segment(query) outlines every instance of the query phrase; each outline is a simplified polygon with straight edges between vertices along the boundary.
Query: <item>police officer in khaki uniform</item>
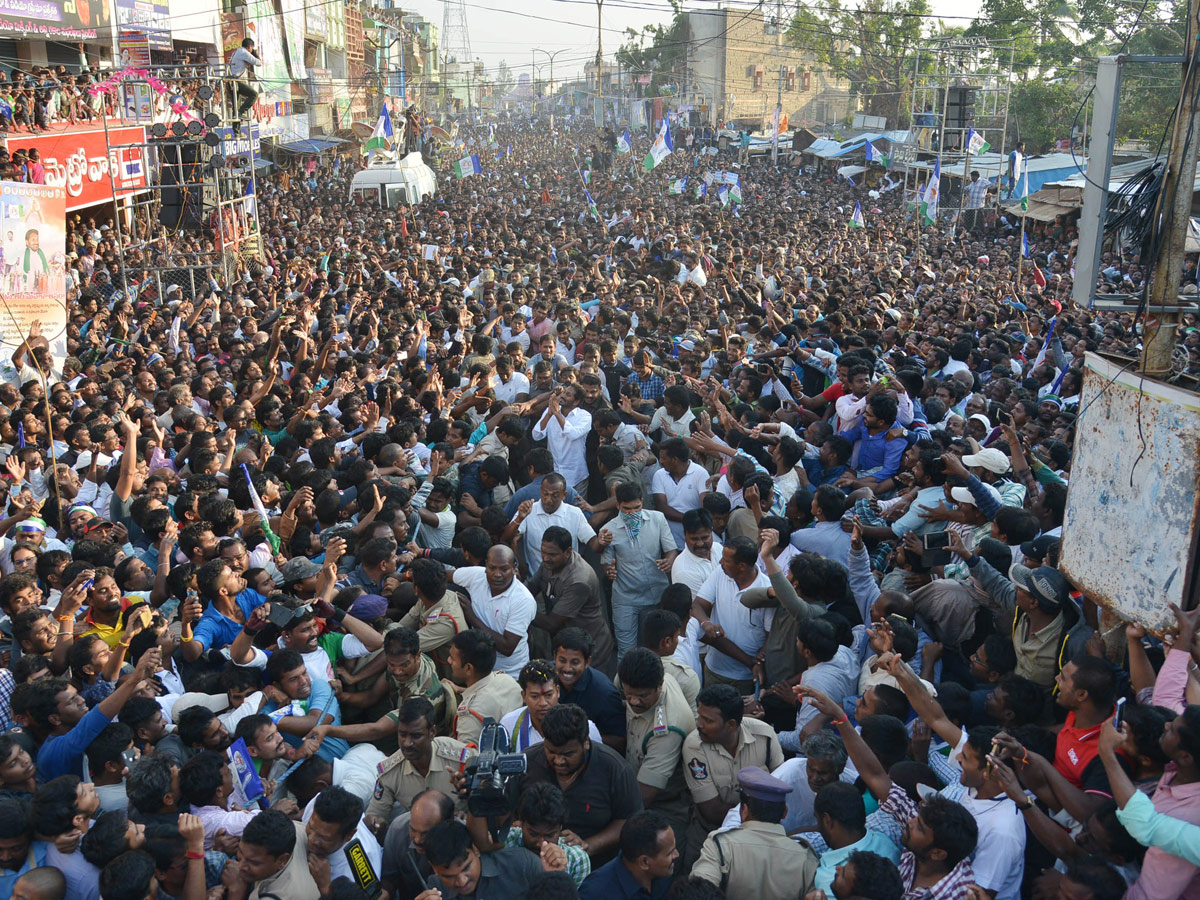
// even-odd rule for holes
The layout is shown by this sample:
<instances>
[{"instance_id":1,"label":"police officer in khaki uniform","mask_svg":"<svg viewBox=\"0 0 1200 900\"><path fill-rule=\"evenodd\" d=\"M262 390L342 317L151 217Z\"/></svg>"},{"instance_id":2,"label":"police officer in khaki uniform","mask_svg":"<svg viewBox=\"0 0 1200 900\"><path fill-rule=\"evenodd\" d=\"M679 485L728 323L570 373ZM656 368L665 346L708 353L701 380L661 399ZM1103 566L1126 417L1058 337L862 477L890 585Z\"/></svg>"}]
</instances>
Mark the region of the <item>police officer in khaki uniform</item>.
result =
<instances>
[{"instance_id":1,"label":"police officer in khaki uniform","mask_svg":"<svg viewBox=\"0 0 1200 900\"><path fill-rule=\"evenodd\" d=\"M461 772L477 752L452 738L434 736L433 705L424 697L414 697L407 701L398 712L397 736L400 750L378 765L378 776L373 796L366 812L366 821L369 828L376 830L387 827L394 805L397 801L407 810L415 797L426 789L436 789L452 797L461 811L465 809L465 801L456 792L448 767L455 773Z\"/></svg>"},{"instance_id":2,"label":"police officer in khaki uniform","mask_svg":"<svg viewBox=\"0 0 1200 900\"><path fill-rule=\"evenodd\" d=\"M472 629L460 633L452 639L449 654L454 681L465 686L459 701L455 726L455 738L466 744L475 744L479 738L484 720L490 717L498 722L509 712L523 705L522 692L516 680L506 673L493 671L497 656L495 645L490 635Z\"/></svg>"},{"instance_id":3,"label":"police officer in khaki uniform","mask_svg":"<svg viewBox=\"0 0 1200 900\"><path fill-rule=\"evenodd\" d=\"M727 812L740 802L738 773L750 766L771 772L785 761L776 732L770 725L756 719L743 717L743 700L735 687L723 684L706 687L698 695L697 729L689 734L683 745L684 774L697 814L697 823L704 835L721 825Z\"/></svg>"},{"instance_id":4,"label":"police officer in khaki uniform","mask_svg":"<svg viewBox=\"0 0 1200 900\"><path fill-rule=\"evenodd\" d=\"M701 878L719 886L726 896L759 900L794 900L811 890L818 865L817 855L808 844L788 837L781 823L786 811L786 795L793 789L791 785L757 768L743 768L738 774L742 825L735 829L710 835L702 846L699 859L691 871L691 876Z\"/></svg>"},{"instance_id":5,"label":"police officer in khaki uniform","mask_svg":"<svg viewBox=\"0 0 1200 900\"><path fill-rule=\"evenodd\" d=\"M431 559L417 559L412 564L412 578L418 601L400 621L399 625L415 629L418 634L421 652L430 656L436 663L439 676L446 677L450 676L449 645L454 636L468 627L456 592L448 590L445 567Z\"/></svg>"},{"instance_id":6,"label":"police officer in khaki uniform","mask_svg":"<svg viewBox=\"0 0 1200 900\"><path fill-rule=\"evenodd\" d=\"M676 836L677 848L683 854L690 808L690 801L683 775L682 750L684 739L695 729L695 719L675 679L666 676L661 659L653 650L637 647L625 654L619 665L618 686L624 696L627 730L626 758L635 771L644 807L659 810L669 819Z\"/></svg>"}]
</instances>

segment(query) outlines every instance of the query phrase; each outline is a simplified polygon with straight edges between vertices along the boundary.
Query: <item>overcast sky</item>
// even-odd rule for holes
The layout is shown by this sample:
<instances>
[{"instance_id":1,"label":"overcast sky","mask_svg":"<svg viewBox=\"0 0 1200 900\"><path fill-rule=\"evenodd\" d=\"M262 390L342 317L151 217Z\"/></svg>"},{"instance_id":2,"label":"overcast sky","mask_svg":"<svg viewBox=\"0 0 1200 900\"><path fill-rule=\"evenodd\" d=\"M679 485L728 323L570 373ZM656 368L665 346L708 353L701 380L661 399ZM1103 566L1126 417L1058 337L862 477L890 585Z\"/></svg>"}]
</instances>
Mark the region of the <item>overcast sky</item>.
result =
<instances>
[{"instance_id":1,"label":"overcast sky","mask_svg":"<svg viewBox=\"0 0 1200 900\"><path fill-rule=\"evenodd\" d=\"M519 4L508 0L466 0L466 5L472 53L493 69L503 58L515 73L531 73L531 50L537 47L536 60L539 78L549 78L547 51L557 53L554 64L556 80L581 71L584 61L594 58L596 46L596 5L594 0L523 0ZM670 4L665 0L603 0L603 45L606 58L611 59L612 51L624 41L624 29L666 22L670 16ZM946 16L948 25L966 25L965 17L977 12L980 0L931 0L935 14ZM442 28L444 0L398 0L398 5L421 14ZM716 8L717 0L685 0L684 9ZM735 0L730 6L743 10L753 8L752 0Z\"/></svg>"}]
</instances>

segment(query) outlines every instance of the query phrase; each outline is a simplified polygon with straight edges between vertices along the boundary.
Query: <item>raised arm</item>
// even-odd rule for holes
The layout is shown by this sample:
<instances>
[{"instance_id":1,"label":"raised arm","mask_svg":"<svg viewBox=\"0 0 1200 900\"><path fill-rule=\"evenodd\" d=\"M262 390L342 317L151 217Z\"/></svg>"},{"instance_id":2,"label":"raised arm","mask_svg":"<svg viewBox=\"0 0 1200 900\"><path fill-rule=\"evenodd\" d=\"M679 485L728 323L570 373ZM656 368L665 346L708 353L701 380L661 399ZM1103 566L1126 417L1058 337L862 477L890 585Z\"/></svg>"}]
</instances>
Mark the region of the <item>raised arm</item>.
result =
<instances>
[{"instance_id":1,"label":"raised arm","mask_svg":"<svg viewBox=\"0 0 1200 900\"><path fill-rule=\"evenodd\" d=\"M816 689L798 685L793 689L797 698L815 707L822 716L829 718L843 739L849 757L873 796L881 802L887 798L892 786L891 778L879 760L852 725L842 708L827 695Z\"/></svg>"}]
</instances>

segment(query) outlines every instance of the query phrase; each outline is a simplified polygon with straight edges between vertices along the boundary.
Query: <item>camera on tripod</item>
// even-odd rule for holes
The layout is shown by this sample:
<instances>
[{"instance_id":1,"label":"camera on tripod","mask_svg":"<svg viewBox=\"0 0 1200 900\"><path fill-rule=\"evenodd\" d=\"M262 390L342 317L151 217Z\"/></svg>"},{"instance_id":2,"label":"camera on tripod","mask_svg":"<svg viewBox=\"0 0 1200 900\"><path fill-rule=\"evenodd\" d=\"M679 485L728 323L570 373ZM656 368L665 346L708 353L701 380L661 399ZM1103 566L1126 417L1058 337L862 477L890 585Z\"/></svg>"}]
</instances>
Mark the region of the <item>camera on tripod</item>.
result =
<instances>
[{"instance_id":1,"label":"camera on tripod","mask_svg":"<svg viewBox=\"0 0 1200 900\"><path fill-rule=\"evenodd\" d=\"M478 745L478 755L466 769L468 810L473 816L495 821L509 813L513 807L512 796L516 783L513 779L526 771L526 760L523 754L506 752L509 745L506 730L491 717L484 719Z\"/></svg>"}]
</instances>

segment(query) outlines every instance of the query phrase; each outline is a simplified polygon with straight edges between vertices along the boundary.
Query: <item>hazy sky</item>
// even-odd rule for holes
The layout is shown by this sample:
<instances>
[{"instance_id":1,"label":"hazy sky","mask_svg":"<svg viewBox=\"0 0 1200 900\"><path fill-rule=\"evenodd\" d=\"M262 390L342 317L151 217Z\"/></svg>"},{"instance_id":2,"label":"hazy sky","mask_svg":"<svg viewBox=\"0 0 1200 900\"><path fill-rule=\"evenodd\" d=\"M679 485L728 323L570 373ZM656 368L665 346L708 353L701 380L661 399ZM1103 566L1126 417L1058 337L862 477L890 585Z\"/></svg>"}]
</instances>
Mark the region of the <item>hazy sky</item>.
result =
<instances>
[{"instance_id":1,"label":"hazy sky","mask_svg":"<svg viewBox=\"0 0 1200 900\"><path fill-rule=\"evenodd\" d=\"M554 63L555 79L580 72L585 61L594 58L596 47L596 3L592 0L466 0L472 52L492 69L503 59L518 74L531 72L531 52L535 46L539 78L549 78L549 62L546 51L557 53ZM671 7L666 0L605 0L603 8L603 45L606 58L625 40L624 30L668 21ZM947 24L966 24L963 18L978 11L979 0L932 0L933 12L947 17ZM398 5L421 14L441 28L445 5L443 0L397 0ZM717 8L716 0L685 0L684 9ZM754 8L753 0L736 0L725 5L744 10ZM767 0L766 6L774 9L774 4Z\"/></svg>"}]
</instances>

